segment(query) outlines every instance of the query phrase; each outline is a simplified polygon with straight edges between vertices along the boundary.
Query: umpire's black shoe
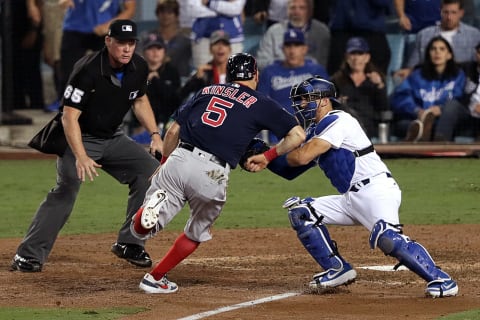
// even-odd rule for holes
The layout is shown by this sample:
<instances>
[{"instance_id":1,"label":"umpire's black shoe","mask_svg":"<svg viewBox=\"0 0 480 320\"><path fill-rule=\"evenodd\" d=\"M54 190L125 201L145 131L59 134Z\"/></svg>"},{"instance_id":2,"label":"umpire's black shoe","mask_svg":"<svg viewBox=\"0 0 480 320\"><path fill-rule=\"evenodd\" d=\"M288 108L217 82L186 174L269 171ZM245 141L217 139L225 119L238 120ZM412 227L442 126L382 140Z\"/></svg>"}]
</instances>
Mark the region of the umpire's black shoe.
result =
<instances>
[{"instance_id":1,"label":"umpire's black shoe","mask_svg":"<svg viewBox=\"0 0 480 320\"><path fill-rule=\"evenodd\" d=\"M42 264L38 261L34 259L29 259L22 257L17 254L16 254L13 260L11 267L11 271L31 272L40 272L42 269Z\"/></svg>"},{"instance_id":2,"label":"umpire's black shoe","mask_svg":"<svg viewBox=\"0 0 480 320\"><path fill-rule=\"evenodd\" d=\"M114 254L120 258L124 259L133 264L140 267L152 267L152 261L149 255L142 246L134 244L120 243L113 243L111 250Z\"/></svg>"}]
</instances>

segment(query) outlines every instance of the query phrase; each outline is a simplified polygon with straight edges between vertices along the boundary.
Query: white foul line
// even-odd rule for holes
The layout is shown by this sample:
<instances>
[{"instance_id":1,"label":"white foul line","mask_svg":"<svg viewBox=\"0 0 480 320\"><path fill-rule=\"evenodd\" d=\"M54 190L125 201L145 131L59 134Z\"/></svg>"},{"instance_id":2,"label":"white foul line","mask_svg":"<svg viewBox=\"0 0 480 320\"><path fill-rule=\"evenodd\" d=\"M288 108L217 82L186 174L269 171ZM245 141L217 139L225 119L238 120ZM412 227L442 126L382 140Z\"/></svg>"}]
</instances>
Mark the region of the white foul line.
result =
<instances>
[{"instance_id":1,"label":"white foul line","mask_svg":"<svg viewBox=\"0 0 480 320\"><path fill-rule=\"evenodd\" d=\"M289 292L291 293L286 293L255 300L250 301L237 304L230 306L223 307L213 310L200 313L190 316L182 318L176 320L197 320L205 318L214 315L226 312L233 310L247 307L259 304L287 298L294 296L302 294L300 293Z\"/></svg>"},{"instance_id":2,"label":"white foul line","mask_svg":"<svg viewBox=\"0 0 480 320\"><path fill-rule=\"evenodd\" d=\"M373 265L371 266L360 266L356 268L358 268L368 270L383 271L387 272L402 271L408 271L409 269L402 265L396 269L395 270L395 266L391 265Z\"/></svg>"}]
</instances>

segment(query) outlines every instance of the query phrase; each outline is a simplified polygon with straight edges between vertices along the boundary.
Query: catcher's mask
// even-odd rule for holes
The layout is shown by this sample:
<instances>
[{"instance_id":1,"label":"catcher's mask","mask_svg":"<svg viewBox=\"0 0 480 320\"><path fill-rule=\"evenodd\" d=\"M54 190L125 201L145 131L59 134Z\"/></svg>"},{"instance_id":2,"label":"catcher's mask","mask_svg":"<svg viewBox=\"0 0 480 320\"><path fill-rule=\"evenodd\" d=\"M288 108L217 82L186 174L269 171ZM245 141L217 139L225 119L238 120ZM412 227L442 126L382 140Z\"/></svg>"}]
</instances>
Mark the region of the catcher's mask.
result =
<instances>
[{"instance_id":1,"label":"catcher's mask","mask_svg":"<svg viewBox=\"0 0 480 320\"><path fill-rule=\"evenodd\" d=\"M292 106L296 110L295 114L299 122L303 123L305 129L315 118L318 105L317 100L328 97L334 106L340 103L336 100L336 90L334 84L331 82L317 76L309 78L302 82L291 87L290 98L292 102Z\"/></svg>"},{"instance_id":2,"label":"catcher's mask","mask_svg":"<svg viewBox=\"0 0 480 320\"><path fill-rule=\"evenodd\" d=\"M310 83L306 81L300 83L292 86L290 93L290 99L292 102L292 106L295 110L295 115L304 128L307 128L309 125L315 118L317 107L317 102L316 100L320 99L320 95L314 92L314 90Z\"/></svg>"}]
</instances>

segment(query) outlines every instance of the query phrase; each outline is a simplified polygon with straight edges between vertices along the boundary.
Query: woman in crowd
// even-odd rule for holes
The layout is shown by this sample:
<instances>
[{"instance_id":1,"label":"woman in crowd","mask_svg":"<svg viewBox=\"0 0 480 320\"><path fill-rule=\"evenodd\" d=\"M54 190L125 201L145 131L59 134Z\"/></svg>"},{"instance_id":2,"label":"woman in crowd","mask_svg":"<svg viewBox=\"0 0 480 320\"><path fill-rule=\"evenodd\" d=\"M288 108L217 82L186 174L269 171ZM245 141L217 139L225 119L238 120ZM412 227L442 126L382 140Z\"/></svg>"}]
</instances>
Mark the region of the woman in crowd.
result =
<instances>
[{"instance_id":1,"label":"woman in crowd","mask_svg":"<svg viewBox=\"0 0 480 320\"><path fill-rule=\"evenodd\" d=\"M463 90L466 78L464 73L455 62L452 48L448 41L441 36L436 36L428 43L425 53L424 63L417 67L394 91L391 98L391 105L394 112L395 126L395 134L399 137L405 137L405 140L414 142L418 141L443 140L446 131L452 131L456 121L452 115L462 111L463 106L457 101L463 97Z\"/></svg>"}]
</instances>

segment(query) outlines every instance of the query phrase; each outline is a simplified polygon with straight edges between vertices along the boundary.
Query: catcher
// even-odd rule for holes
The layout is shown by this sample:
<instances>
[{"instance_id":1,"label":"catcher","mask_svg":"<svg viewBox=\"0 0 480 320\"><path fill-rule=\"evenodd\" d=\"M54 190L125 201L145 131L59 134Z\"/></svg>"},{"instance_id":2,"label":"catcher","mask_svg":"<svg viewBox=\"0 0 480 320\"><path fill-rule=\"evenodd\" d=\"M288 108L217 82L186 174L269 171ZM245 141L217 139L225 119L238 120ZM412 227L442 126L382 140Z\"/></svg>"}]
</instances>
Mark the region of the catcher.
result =
<instances>
[{"instance_id":1,"label":"catcher","mask_svg":"<svg viewBox=\"0 0 480 320\"><path fill-rule=\"evenodd\" d=\"M296 110L297 117L306 127L307 140L302 146L270 162L261 154L250 157L245 165L249 171L258 171L266 167L283 177L292 179L314 166L319 166L340 194L304 199L293 197L285 201L284 208L288 209L289 220L299 239L310 254L325 271L314 275L309 284L311 288L320 289L332 288L354 282L357 275L355 270L339 253L335 242L331 240L326 226L331 224L342 225L362 225L370 231L369 245L373 249L378 248L387 255L394 257L399 261L396 267L404 265L427 282L426 295L434 297L442 297L455 296L458 292L458 285L448 274L436 265L424 247L403 234L398 212L401 201L401 191L390 171L375 151L373 146L357 120L344 111L338 110L342 106L336 99L336 90L331 82L318 78L311 78L292 87L290 97Z\"/></svg>"}]
</instances>

